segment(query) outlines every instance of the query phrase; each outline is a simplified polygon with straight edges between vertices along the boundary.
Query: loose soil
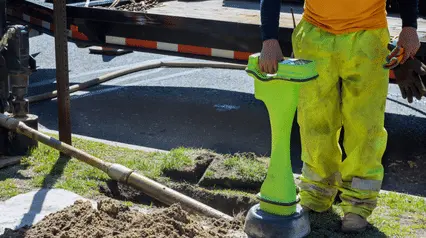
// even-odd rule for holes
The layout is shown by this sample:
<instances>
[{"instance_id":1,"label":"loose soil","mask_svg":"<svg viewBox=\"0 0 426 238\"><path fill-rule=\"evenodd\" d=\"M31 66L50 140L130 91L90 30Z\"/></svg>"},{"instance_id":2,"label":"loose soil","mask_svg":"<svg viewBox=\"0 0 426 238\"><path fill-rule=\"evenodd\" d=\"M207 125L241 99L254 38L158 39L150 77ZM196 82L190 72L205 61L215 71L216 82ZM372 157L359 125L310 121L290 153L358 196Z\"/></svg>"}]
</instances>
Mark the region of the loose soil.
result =
<instances>
[{"instance_id":1,"label":"loose soil","mask_svg":"<svg viewBox=\"0 0 426 238\"><path fill-rule=\"evenodd\" d=\"M86 201L77 201L71 206L61 211L49 215L35 225L30 227L24 227L15 231L7 229L1 238L28 238L43 237L80 238L80 237L91 238L125 237L167 238L181 237L185 238L194 237L244 237L243 228L243 220L235 220L231 222L215 219L190 215L186 212L177 204L161 209L155 209L145 213L139 212L110 199L105 199L98 202L97 210L93 208L90 202Z\"/></svg>"},{"instance_id":2,"label":"loose soil","mask_svg":"<svg viewBox=\"0 0 426 238\"><path fill-rule=\"evenodd\" d=\"M190 184L176 183L170 182L165 184L169 187L183 194L201 202L231 216L240 214L245 216L249 209L258 202L254 195L235 194L213 191ZM111 180L106 183L108 186L100 186L100 192L108 197L123 201L128 201L139 204L150 205L158 207L164 207L165 205L158 201L152 199L142 192L135 189L127 185Z\"/></svg>"}]
</instances>

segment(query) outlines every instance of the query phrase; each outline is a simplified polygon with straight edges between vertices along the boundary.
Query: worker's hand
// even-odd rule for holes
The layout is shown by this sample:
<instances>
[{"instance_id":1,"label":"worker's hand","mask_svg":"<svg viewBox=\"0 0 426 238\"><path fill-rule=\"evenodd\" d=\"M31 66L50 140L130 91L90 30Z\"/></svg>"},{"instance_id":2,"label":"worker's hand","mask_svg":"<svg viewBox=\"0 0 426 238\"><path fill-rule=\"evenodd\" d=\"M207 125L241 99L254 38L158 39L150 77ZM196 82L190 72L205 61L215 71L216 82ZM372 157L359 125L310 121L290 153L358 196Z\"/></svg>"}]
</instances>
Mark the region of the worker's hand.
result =
<instances>
[{"instance_id":1,"label":"worker's hand","mask_svg":"<svg viewBox=\"0 0 426 238\"><path fill-rule=\"evenodd\" d=\"M274 74L277 72L278 64L278 62L283 60L283 56L281 48L278 41L275 39L268 39L270 40L265 40L263 43L261 54L259 58L259 66L261 71L265 73Z\"/></svg>"},{"instance_id":2,"label":"worker's hand","mask_svg":"<svg viewBox=\"0 0 426 238\"><path fill-rule=\"evenodd\" d=\"M412 58L415 56L420 47L420 43L416 28L410 27L403 27L402 30L399 35L397 45L403 48L404 50L404 56L401 62L399 63L403 64L408 60L406 59Z\"/></svg>"},{"instance_id":3,"label":"worker's hand","mask_svg":"<svg viewBox=\"0 0 426 238\"><path fill-rule=\"evenodd\" d=\"M394 70L395 76L401 92L403 98L408 100L409 104L413 102L413 96L419 100L420 100L422 96L426 96L426 88L423 81L421 77L426 78L426 66L422 62L415 58L413 59L408 59L405 64L401 64L397 66Z\"/></svg>"}]
</instances>

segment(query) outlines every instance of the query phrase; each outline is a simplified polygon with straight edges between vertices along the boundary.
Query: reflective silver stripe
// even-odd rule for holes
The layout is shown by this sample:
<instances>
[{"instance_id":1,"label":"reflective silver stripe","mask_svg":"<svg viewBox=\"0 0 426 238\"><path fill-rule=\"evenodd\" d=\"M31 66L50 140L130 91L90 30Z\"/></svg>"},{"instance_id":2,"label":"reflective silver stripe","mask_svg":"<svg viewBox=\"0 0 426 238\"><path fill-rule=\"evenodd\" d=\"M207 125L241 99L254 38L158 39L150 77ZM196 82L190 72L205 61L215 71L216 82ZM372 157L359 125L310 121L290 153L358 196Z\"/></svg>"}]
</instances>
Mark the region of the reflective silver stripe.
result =
<instances>
[{"instance_id":1,"label":"reflective silver stripe","mask_svg":"<svg viewBox=\"0 0 426 238\"><path fill-rule=\"evenodd\" d=\"M340 172L336 172L332 174L328 177L324 178L319 175L313 171L310 167L304 164L304 165L302 168L302 176L308 179L309 180L322 183L331 186L338 185L336 186L341 186L343 182L342 183L342 178Z\"/></svg>"},{"instance_id":2,"label":"reflective silver stripe","mask_svg":"<svg viewBox=\"0 0 426 238\"><path fill-rule=\"evenodd\" d=\"M329 197L334 196L335 193L337 193L337 189L329 188L324 188L317 186L313 184L305 183L301 182L299 186L301 189L302 190L314 192L316 194L321 194L321 195Z\"/></svg>"},{"instance_id":3,"label":"reflective silver stripe","mask_svg":"<svg viewBox=\"0 0 426 238\"><path fill-rule=\"evenodd\" d=\"M352 180L351 187L355 189L365 190L374 191L380 191L382 183L382 181L378 180L366 180L355 177Z\"/></svg>"},{"instance_id":4,"label":"reflective silver stripe","mask_svg":"<svg viewBox=\"0 0 426 238\"><path fill-rule=\"evenodd\" d=\"M310 167L305 164L304 164L302 168L302 176L307 178L308 179L314 181L319 182L323 180L323 178L313 171Z\"/></svg>"},{"instance_id":5,"label":"reflective silver stripe","mask_svg":"<svg viewBox=\"0 0 426 238\"><path fill-rule=\"evenodd\" d=\"M377 204L377 200L375 199L368 199L362 200L351 197L343 196L341 197L342 201L345 201L349 203L354 206L363 206L369 208L375 208Z\"/></svg>"}]
</instances>

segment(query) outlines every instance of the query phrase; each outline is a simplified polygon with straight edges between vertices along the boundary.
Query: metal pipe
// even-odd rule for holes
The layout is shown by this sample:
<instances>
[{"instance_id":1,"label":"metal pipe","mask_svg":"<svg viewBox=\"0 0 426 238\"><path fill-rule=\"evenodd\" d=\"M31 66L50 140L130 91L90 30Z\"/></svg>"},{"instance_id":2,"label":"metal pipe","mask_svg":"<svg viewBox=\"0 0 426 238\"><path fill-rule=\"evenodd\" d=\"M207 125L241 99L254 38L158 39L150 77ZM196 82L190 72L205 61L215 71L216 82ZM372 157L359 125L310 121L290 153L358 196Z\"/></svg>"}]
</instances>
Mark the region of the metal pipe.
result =
<instances>
[{"instance_id":1,"label":"metal pipe","mask_svg":"<svg viewBox=\"0 0 426 238\"><path fill-rule=\"evenodd\" d=\"M29 137L58 150L67 155L75 158L108 174L113 179L129 185L140 190L150 196L167 205L178 203L186 210L190 212L194 212L203 215L215 218L231 220L234 218L202 203L165 186L140 174L137 173L123 165L106 162L100 159L74 147L68 144L46 135L26 125L22 122L4 114L0 114L0 126L4 127L10 130Z\"/></svg>"},{"instance_id":2,"label":"metal pipe","mask_svg":"<svg viewBox=\"0 0 426 238\"><path fill-rule=\"evenodd\" d=\"M237 69L244 70L247 65L239 64L228 63L214 62L167 62L157 61L159 62L143 63L140 65L131 68L119 70L114 72L108 73L99 77L95 78L79 84L74 85L69 88L69 93L71 93L91 87L92 87L105 82L127 74L129 74L144 70L152 69L160 67L165 67L188 68L202 68L207 67L211 68L232 69ZM27 98L29 102L37 102L57 97L58 94L56 90L54 91L45 93L37 95L31 96Z\"/></svg>"},{"instance_id":3,"label":"metal pipe","mask_svg":"<svg viewBox=\"0 0 426 238\"><path fill-rule=\"evenodd\" d=\"M67 26L66 4L66 0L55 0L53 6L54 10L55 40L56 71L57 84L58 98L58 117L59 137L60 141L64 142L71 145L71 130L70 107L69 88L68 51Z\"/></svg>"}]
</instances>

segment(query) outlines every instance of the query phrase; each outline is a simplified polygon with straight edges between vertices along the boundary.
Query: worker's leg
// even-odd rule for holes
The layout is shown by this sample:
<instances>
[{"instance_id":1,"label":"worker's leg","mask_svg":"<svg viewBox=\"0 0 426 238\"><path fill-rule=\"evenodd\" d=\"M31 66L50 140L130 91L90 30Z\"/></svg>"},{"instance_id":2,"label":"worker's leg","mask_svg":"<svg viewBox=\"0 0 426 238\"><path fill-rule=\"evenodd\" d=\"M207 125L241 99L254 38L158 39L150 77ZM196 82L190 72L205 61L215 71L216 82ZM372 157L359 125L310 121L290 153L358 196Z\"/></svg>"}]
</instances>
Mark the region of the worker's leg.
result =
<instances>
[{"instance_id":1,"label":"worker's leg","mask_svg":"<svg viewBox=\"0 0 426 238\"><path fill-rule=\"evenodd\" d=\"M333 54L334 42L335 36L325 32L302 20L296 28L292 37L293 48L296 58L311 60L315 61L319 75L317 79L310 82L301 87L298 110L297 112L300 129L302 153L301 158L304 163L301 176L300 191L301 204L315 211L320 212L327 210L331 205L337 193L337 189L332 187L338 174L338 170L342 157L342 152L338 143L338 138L340 134L341 125L340 98L340 90L337 63Z\"/></svg>"},{"instance_id":2,"label":"worker's leg","mask_svg":"<svg viewBox=\"0 0 426 238\"><path fill-rule=\"evenodd\" d=\"M341 165L341 170L343 183L341 189L342 210L346 213L355 213L365 218L370 215L376 204L376 198L380 189L384 172L381 160L387 144L387 133L384 127L385 104L388 90L389 72L382 67L388 52L387 47L390 37L387 29L380 29L360 32L340 37L337 41L337 47L342 51L341 58L343 65L341 69L342 85L342 100L343 126L345 131L344 140L344 146L347 156Z\"/></svg>"}]
</instances>

